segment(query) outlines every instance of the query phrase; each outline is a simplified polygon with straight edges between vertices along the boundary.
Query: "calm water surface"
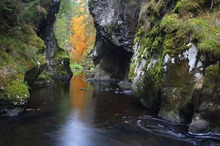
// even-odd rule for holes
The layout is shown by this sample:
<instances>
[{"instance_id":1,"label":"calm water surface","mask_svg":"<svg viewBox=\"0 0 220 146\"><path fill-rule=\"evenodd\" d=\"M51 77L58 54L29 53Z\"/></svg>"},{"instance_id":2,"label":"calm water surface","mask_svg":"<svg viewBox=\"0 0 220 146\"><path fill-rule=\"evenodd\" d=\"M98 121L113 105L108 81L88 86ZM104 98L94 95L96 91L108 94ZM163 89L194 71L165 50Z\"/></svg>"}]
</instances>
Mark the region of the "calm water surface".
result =
<instances>
[{"instance_id":1,"label":"calm water surface","mask_svg":"<svg viewBox=\"0 0 220 146\"><path fill-rule=\"evenodd\" d=\"M26 108L26 112L22 115L17 117L5 118L0 118L0 146L173 146L208 145L216 145L209 140L200 139L196 139L187 135L186 130L186 126L182 125L177 125L175 126L155 118L157 113L144 109L134 97L126 93L122 93L116 85L102 84L97 84L91 85L85 82L83 74L73 77L70 83L66 84L57 84L50 85L44 88L32 90L31 98Z\"/></svg>"}]
</instances>

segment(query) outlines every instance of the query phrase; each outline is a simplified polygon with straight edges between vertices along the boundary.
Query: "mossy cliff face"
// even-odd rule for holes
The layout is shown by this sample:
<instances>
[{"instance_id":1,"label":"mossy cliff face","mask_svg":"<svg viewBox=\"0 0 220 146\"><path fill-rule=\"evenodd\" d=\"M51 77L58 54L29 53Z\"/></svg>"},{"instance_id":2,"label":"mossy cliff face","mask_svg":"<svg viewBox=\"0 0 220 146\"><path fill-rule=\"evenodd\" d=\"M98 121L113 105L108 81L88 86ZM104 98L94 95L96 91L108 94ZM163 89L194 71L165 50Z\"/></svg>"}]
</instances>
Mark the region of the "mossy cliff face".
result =
<instances>
[{"instance_id":1,"label":"mossy cliff face","mask_svg":"<svg viewBox=\"0 0 220 146\"><path fill-rule=\"evenodd\" d=\"M22 106L24 106L29 98L29 92L27 86L30 80L24 80L26 72L32 68L37 66L42 67L46 62L45 58L41 53L40 55L41 50L45 50L45 46L43 40L38 37L36 33L36 29L40 22L40 20L44 18L47 12L44 6L49 5L49 3L39 3L32 1L23 2L23 1L4 0L0 2L0 40L0 77L0 114L2 115L11 116L19 114L22 110ZM41 72L36 71L35 74L39 74ZM37 9L36 7L40 8L42 9Z\"/></svg>"},{"instance_id":2,"label":"mossy cliff face","mask_svg":"<svg viewBox=\"0 0 220 146\"><path fill-rule=\"evenodd\" d=\"M99 76L107 74L109 78L116 74L120 75L119 69L123 66L130 65L129 78L132 82L132 89L134 94L143 104L147 108L159 110L159 117L175 123L191 123L189 131L194 132L200 132L215 131L220 127L219 120L219 80L220 34L220 19L216 19L220 17L220 2L215 0L200 0L196 1L192 0L145 0L136 2L127 0L119 2L115 0L107 1L103 0L99 1L94 1L90 0L90 11L94 18L96 28L98 33L94 50L93 57L94 62L97 66ZM134 25L128 18L136 18L131 20L139 22ZM134 56L131 59L131 63L127 62L130 54ZM131 53L131 45L133 45L133 49ZM214 116L218 120L212 120ZM128 74L124 73L121 78ZM140 17L131 17L134 15ZM134 30L136 35L134 36Z\"/></svg>"},{"instance_id":3,"label":"mossy cliff face","mask_svg":"<svg viewBox=\"0 0 220 146\"><path fill-rule=\"evenodd\" d=\"M51 7L58 2L47 0L23 0L19 1L15 0L4 0L0 2L0 115L13 116L18 114L22 112L24 106L27 102L30 96L28 89L28 86L31 86L36 79L45 68L46 64L47 64L45 55L42 53L46 51L45 42L39 37L38 37L37 33L42 22L46 20L52 10ZM57 55L57 59L61 56Z\"/></svg>"},{"instance_id":4,"label":"mossy cliff face","mask_svg":"<svg viewBox=\"0 0 220 146\"><path fill-rule=\"evenodd\" d=\"M106 78L104 79L117 78L122 79L127 77L128 72L129 68L129 61L132 55L132 45L137 26L137 22L139 11L139 7L141 0L135 1L131 0L127 0L121 1L115 0L105 1L107 0L96 1L90 0L89 2L90 12L94 19L95 26L97 30L97 36L95 45L93 53L93 60L96 66L96 78Z\"/></svg>"},{"instance_id":5,"label":"mossy cliff face","mask_svg":"<svg viewBox=\"0 0 220 146\"><path fill-rule=\"evenodd\" d=\"M133 82L133 94L138 97L147 108L159 109L159 116L169 121L180 123L189 123L193 116L193 121L190 127L190 131L195 132L206 132L209 130L215 130L219 128L219 123L211 118L215 116L219 119L219 78L220 37L220 20L216 19L220 16L220 2L216 1L201 0L197 1L190 1L182 0L176 1L151 0L142 3L139 19L138 29L134 41L134 53L130 67L129 77Z\"/></svg>"},{"instance_id":6,"label":"mossy cliff face","mask_svg":"<svg viewBox=\"0 0 220 146\"><path fill-rule=\"evenodd\" d=\"M218 63L210 65L206 68L205 67L205 71L203 79L203 86L199 93L200 93L199 99L198 97L196 100L195 95L193 100L196 104L195 111L192 122L189 127L189 131L192 132L206 132L211 131L220 133L220 124L219 119L220 121L220 116L219 112L220 112L219 106L220 102L220 72L219 61Z\"/></svg>"},{"instance_id":7,"label":"mossy cliff face","mask_svg":"<svg viewBox=\"0 0 220 146\"><path fill-rule=\"evenodd\" d=\"M47 18L42 21L39 26L38 33L39 36L43 39L45 43L46 49L44 52L45 56L46 54L46 59L47 65L43 73L38 79L37 81L41 81L36 83L41 83L44 79L47 83L48 80L68 80L71 78L72 74L71 70L69 66L70 63L69 56L68 52L66 50L62 49L62 46L58 46L57 40L56 40L54 32L54 24L56 20L56 15L59 11L60 5L60 1L58 0L53 0L52 5L49 6L49 10L50 10L47 15Z\"/></svg>"}]
</instances>

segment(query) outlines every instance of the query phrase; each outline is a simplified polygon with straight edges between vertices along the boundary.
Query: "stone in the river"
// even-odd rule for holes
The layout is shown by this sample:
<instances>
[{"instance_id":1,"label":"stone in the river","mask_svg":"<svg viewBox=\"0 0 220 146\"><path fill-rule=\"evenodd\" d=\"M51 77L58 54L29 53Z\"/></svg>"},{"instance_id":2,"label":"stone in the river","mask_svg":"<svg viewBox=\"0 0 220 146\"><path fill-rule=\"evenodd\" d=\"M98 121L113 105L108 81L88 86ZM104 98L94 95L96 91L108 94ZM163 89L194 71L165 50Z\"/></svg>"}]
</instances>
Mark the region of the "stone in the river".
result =
<instances>
[{"instance_id":1,"label":"stone in the river","mask_svg":"<svg viewBox=\"0 0 220 146\"><path fill-rule=\"evenodd\" d=\"M16 116L22 114L22 113L24 110L24 108L22 107L16 107L11 109L9 108L1 109L0 113L2 117L3 116L10 116L8 117Z\"/></svg>"},{"instance_id":2,"label":"stone in the river","mask_svg":"<svg viewBox=\"0 0 220 146\"><path fill-rule=\"evenodd\" d=\"M123 90L132 90L132 83L130 82L124 81L120 81L118 84L122 91Z\"/></svg>"},{"instance_id":3,"label":"stone in the river","mask_svg":"<svg viewBox=\"0 0 220 146\"><path fill-rule=\"evenodd\" d=\"M207 132L209 126L209 122L205 120L199 119L193 122L189 125L189 132L196 133L203 133Z\"/></svg>"}]
</instances>

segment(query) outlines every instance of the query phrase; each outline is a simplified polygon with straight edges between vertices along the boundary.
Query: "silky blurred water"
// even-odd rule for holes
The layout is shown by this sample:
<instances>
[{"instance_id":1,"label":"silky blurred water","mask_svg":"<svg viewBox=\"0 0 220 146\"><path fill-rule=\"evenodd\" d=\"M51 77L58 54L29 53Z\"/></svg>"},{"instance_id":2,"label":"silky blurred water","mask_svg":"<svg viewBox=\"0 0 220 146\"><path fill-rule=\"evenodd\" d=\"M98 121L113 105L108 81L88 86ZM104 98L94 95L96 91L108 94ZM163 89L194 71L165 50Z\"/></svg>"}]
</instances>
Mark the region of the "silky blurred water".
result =
<instances>
[{"instance_id":1,"label":"silky blurred water","mask_svg":"<svg viewBox=\"0 0 220 146\"><path fill-rule=\"evenodd\" d=\"M97 83L92 85L86 82L83 74L73 77L70 83L60 84L62 83L55 83L40 89L35 89L31 91L31 99L26 107L26 111L23 115L16 117L0 118L0 146L175 146L180 145L182 146L207 144L212 146L212 141L201 139L196 139L187 135L186 126L182 125L175 126L160 120L156 118L157 113L144 109L137 100L127 92L123 93L115 84L105 83Z\"/></svg>"}]
</instances>

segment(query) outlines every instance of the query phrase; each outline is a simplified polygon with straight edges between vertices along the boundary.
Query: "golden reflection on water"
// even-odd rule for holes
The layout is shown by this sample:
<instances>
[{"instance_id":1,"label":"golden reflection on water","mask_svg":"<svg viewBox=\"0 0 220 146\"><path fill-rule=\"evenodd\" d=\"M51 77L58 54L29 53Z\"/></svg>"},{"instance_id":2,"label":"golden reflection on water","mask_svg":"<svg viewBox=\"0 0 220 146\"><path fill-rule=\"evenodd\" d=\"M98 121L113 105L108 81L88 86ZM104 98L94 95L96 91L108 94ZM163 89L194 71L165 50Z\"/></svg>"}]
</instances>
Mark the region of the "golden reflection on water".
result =
<instances>
[{"instance_id":1,"label":"golden reflection on water","mask_svg":"<svg viewBox=\"0 0 220 146\"><path fill-rule=\"evenodd\" d=\"M79 116L80 119L82 115L86 113L86 110L90 110L88 109L92 103L92 99L94 90L92 86L87 83L85 77L83 73L80 74L76 76L73 76L70 83L70 91L71 101L71 105L74 109L74 110L78 112Z\"/></svg>"},{"instance_id":2,"label":"golden reflection on water","mask_svg":"<svg viewBox=\"0 0 220 146\"><path fill-rule=\"evenodd\" d=\"M61 145L70 146L87 146L91 145L92 141L91 136L95 134L93 130L90 126L93 125L94 119L95 105L93 101L93 87L87 83L84 74L78 74L80 75L73 76L70 83L70 98L71 112L68 117L61 131L62 137L60 140L61 141Z\"/></svg>"}]
</instances>

